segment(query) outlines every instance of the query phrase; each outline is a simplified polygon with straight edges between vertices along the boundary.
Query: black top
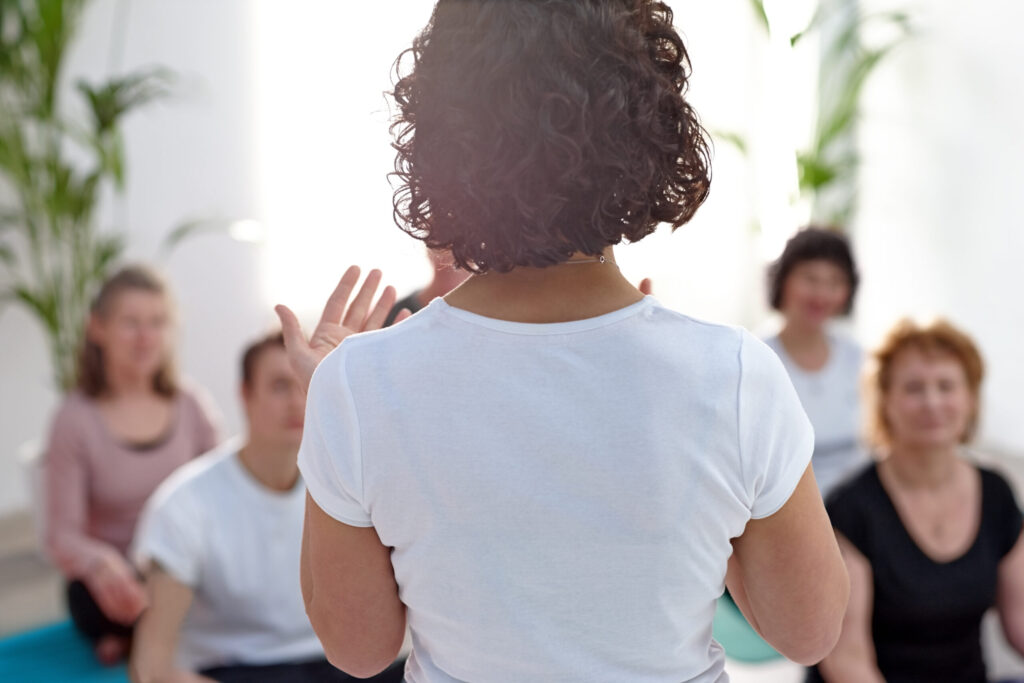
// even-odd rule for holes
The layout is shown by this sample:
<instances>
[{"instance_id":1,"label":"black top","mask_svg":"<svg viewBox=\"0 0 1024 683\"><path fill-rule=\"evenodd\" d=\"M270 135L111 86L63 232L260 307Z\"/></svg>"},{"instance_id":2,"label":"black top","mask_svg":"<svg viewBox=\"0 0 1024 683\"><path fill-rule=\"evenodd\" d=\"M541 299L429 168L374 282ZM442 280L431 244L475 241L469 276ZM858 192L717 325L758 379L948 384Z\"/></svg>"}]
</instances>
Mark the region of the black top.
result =
<instances>
[{"instance_id":1,"label":"black top","mask_svg":"<svg viewBox=\"0 0 1024 683\"><path fill-rule=\"evenodd\" d=\"M420 290L416 290L394 304L390 310L385 320L384 327L387 327L393 324L396 317L403 309L409 309L411 313L415 313L422 309L423 305L419 301Z\"/></svg>"},{"instance_id":2,"label":"black top","mask_svg":"<svg viewBox=\"0 0 1024 683\"><path fill-rule=\"evenodd\" d=\"M935 562L920 549L908 533L879 478L876 465L871 465L850 481L835 490L826 504L834 528L849 540L871 563L874 586L872 632L878 666L888 683L985 682L986 676L980 641L980 624L985 611L995 604L998 564L1014 545L1022 528L1022 516L1008 483L997 473L981 467L981 516L977 538L962 556L947 562ZM807 681L822 681L817 671L812 669Z\"/></svg>"}]
</instances>

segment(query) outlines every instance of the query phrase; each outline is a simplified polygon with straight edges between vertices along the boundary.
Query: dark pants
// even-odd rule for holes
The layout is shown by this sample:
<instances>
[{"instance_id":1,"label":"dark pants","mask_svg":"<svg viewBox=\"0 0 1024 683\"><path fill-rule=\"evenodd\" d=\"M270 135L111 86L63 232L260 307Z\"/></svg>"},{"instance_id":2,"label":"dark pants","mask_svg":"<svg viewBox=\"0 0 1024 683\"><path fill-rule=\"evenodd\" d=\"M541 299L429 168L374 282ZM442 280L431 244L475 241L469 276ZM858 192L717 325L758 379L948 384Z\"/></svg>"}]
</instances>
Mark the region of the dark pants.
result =
<instances>
[{"instance_id":1,"label":"dark pants","mask_svg":"<svg viewBox=\"0 0 1024 683\"><path fill-rule=\"evenodd\" d=\"M111 620L104 614L83 582L76 580L67 584L66 589L67 602L71 618L78 631L94 643L103 637L109 635L127 637L131 637L133 628Z\"/></svg>"},{"instance_id":2,"label":"dark pants","mask_svg":"<svg viewBox=\"0 0 1024 683\"><path fill-rule=\"evenodd\" d=\"M325 660L316 660L305 662L269 665L241 665L217 667L201 670L201 674L222 683L346 683L356 681L369 681L373 683L403 683L405 660L400 658L384 671L368 679L357 679L337 669Z\"/></svg>"}]
</instances>

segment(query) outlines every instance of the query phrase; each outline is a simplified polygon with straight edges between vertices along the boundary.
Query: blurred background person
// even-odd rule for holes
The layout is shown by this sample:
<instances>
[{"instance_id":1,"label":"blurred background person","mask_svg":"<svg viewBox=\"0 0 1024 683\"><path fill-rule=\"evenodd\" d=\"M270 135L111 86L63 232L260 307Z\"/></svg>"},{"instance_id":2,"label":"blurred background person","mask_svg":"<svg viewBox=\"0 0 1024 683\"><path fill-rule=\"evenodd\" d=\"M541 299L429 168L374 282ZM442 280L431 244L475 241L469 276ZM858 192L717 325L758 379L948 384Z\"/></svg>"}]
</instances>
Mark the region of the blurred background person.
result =
<instances>
[{"instance_id":1,"label":"blurred background person","mask_svg":"<svg viewBox=\"0 0 1024 683\"><path fill-rule=\"evenodd\" d=\"M781 255L768 268L769 305L783 316L780 332L764 340L782 360L815 431L815 444L812 462L817 482L823 497L847 476L867 464L868 458L860 440L860 382L862 351L857 342L829 325L836 318L851 314L860 276L848 240L837 231L809 226L789 239Z\"/></svg>"},{"instance_id":2,"label":"blurred background person","mask_svg":"<svg viewBox=\"0 0 1024 683\"><path fill-rule=\"evenodd\" d=\"M987 679L980 640L980 625L984 612L995 605L1008 641L1018 653L1024 653L1024 543L1020 542L1022 517L1008 483L999 474L968 462L963 449L977 428L983 361L971 338L943 320L922 327L906 319L897 324L874 355L869 384L871 437L883 458L835 490L827 506L851 577L851 597L838 646L808 677L808 681L908 683L912 681L982 683Z\"/></svg>"},{"instance_id":3,"label":"blurred background person","mask_svg":"<svg viewBox=\"0 0 1024 683\"><path fill-rule=\"evenodd\" d=\"M143 512L131 555L144 573L149 601L137 628L131 663L132 679L142 683L161 681L347 681L354 680L329 664L305 613L298 581L305 489L295 461L302 435L305 395L288 363L281 334L277 333L255 342L244 351L241 366L241 395L247 427L246 441L215 450L181 468L158 488ZM374 680L401 682L401 662Z\"/></svg>"},{"instance_id":4,"label":"blurred background person","mask_svg":"<svg viewBox=\"0 0 1024 683\"><path fill-rule=\"evenodd\" d=\"M145 592L126 555L141 507L156 487L176 468L213 447L218 441L216 422L207 403L178 381L173 355L174 309L167 285L152 269L137 265L120 269L103 284L92 306L78 368L78 388L66 396L53 422L44 459L47 551L67 580L67 600L73 622L95 645L97 656L104 662L113 662L126 655L132 626L145 605Z\"/></svg>"}]
</instances>

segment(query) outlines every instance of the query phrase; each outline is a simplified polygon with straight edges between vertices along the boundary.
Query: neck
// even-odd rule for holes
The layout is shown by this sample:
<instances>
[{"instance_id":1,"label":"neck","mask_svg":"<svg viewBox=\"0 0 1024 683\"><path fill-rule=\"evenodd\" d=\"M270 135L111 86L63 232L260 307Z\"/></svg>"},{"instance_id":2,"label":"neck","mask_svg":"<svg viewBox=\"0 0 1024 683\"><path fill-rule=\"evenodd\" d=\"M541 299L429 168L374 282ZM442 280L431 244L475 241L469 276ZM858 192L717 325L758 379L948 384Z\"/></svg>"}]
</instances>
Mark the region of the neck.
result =
<instances>
[{"instance_id":1,"label":"neck","mask_svg":"<svg viewBox=\"0 0 1024 683\"><path fill-rule=\"evenodd\" d=\"M435 298L444 296L460 285L469 277L469 273L451 266L435 270L433 279L417 296L421 305L427 305Z\"/></svg>"},{"instance_id":2,"label":"neck","mask_svg":"<svg viewBox=\"0 0 1024 683\"><path fill-rule=\"evenodd\" d=\"M819 347L823 344L827 344L827 335L824 327L817 325L801 325L786 320L778 336L787 349L800 350Z\"/></svg>"},{"instance_id":3,"label":"neck","mask_svg":"<svg viewBox=\"0 0 1024 683\"><path fill-rule=\"evenodd\" d=\"M888 458L883 461L883 465L888 468L890 473L899 483L907 488L937 488L949 482L955 472L959 460L956 447L926 448L917 448L903 444L894 444Z\"/></svg>"},{"instance_id":4,"label":"neck","mask_svg":"<svg viewBox=\"0 0 1024 683\"><path fill-rule=\"evenodd\" d=\"M260 442L258 439L250 439L239 451L240 460L249 472L263 485L269 489L282 492L289 491L294 487L299 475L297 464L297 446L282 447Z\"/></svg>"},{"instance_id":5,"label":"neck","mask_svg":"<svg viewBox=\"0 0 1024 683\"><path fill-rule=\"evenodd\" d=\"M148 395L154 393L153 385L154 381L153 377L109 367L106 374L106 382L109 395L113 397Z\"/></svg>"},{"instance_id":6,"label":"neck","mask_svg":"<svg viewBox=\"0 0 1024 683\"><path fill-rule=\"evenodd\" d=\"M595 257L576 254L572 258L580 263L565 263L544 268L518 267L507 273L489 272L483 275L474 275L444 298L449 305L488 317L515 322L534 323L557 323L596 317L628 306L643 299L643 295L624 278L616 265L611 247L604 251L605 262L598 262Z\"/></svg>"}]
</instances>

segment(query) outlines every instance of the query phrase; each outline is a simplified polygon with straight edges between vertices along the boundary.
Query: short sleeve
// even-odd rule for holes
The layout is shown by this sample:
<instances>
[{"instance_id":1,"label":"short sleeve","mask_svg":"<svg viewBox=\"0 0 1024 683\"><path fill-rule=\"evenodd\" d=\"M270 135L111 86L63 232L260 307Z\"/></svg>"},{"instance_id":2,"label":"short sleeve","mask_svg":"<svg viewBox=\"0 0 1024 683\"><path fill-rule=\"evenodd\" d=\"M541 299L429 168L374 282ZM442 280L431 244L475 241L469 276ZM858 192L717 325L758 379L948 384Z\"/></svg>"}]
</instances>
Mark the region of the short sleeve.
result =
<instances>
[{"instance_id":1,"label":"short sleeve","mask_svg":"<svg viewBox=\"0 0 1024 683\"><path fill-rule=\"evenodd\" d=\"M168 480L151 497L143 509L130 552L131 560L140 571L145 571L155 563L164 571L180 583L193 588L198 586L203 560L204 517L195 502L180 489L176 488L173 480Z\"/></svg>"},{"instance_id":2,"label":"short sleeve","mask_svg":"<svg viewBox=\"0 0 1024 683\"><path fill-rule=\"evenodd\" d=\"M740 348L740 374L737 423L743 481L752 518L765 518L777 512L791 496L810 461L814 443L813 429L803 409L790 379L777 355L766 345L748 332L743 330Z\"/></svg>"},{"instance_id":3,"label":"short sleeve","mask_svg":"<svg viewBox=\"0 0 1024 683\"><path fill-rule=\"evenodd\" d=\"M357 414L345 371L347 356L343 343L323 360L313 375L307 398L303 436L298 458L299 466L310 495L321 509L336 520L352 526L363 527L372 526L372 521L362 498L362 457Z\"/></svg>"},{"instance_id":4,"label":"short sleeve","mask_svg":"<svg viewBox=\"0 0 1024 683\"><path fill-rule=\"evenodd\" d=\"M991 514L993 528L996 530L1000 557L1003 557L1010 552L1019 539L1024 519L1015 498L1012 490L1005 478L993 471L982 469L982 476L987 480L983 495L988 499L984 504L986 511Z\"/></svg>"}]
</instances>

